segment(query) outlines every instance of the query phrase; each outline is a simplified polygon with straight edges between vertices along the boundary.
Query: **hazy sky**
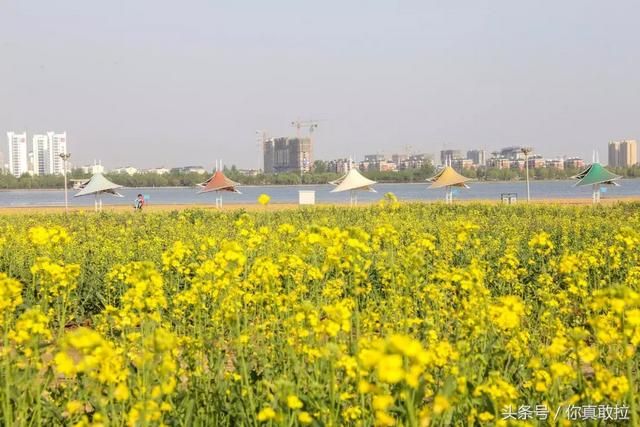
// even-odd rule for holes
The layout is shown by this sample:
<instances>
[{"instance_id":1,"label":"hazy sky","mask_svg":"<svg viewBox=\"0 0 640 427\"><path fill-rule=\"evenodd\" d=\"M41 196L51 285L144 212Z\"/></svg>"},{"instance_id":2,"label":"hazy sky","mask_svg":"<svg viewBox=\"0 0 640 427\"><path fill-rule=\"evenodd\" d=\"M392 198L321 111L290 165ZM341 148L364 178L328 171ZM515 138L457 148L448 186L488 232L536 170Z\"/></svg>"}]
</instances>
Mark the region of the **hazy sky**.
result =
<instances>
[{"instance_id":1,"label":"hazy sky","mask_svg":"<svg viewBox=\"0 0 640 427\"><path fill-rule=\"evenodd\" d=\"M274 136L295 134L289 123L296 118L321 120L316 136L316 158L326 159L380 152L391 154L410 144L414 151L435 153L444 147L465 149L478 147L490 150L513 144L530 145L546 156L577 154L589 159L594 148L605 160L607 140L640 137L640 2L636 0L532 0L282 1L39 0L0 0L0 150L7 153L5 131L67 131L74 164L100 159L110 168L127 164L143 167L201 164L211 169L216 159L243 167L262 166L254 131L264 129Z\"/></svg>"}]
</instances>

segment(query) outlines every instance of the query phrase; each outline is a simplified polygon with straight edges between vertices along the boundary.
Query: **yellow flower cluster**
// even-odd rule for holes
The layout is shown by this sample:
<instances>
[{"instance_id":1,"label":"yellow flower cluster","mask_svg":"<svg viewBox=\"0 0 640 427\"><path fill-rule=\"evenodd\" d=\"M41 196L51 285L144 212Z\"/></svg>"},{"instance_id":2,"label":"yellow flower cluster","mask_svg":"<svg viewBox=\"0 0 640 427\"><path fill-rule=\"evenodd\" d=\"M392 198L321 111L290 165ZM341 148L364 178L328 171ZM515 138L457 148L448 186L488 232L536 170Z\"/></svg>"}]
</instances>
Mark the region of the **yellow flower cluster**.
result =
<instances>
[{"instance_id":1,"label":"yellow flower cluster","mask_svg":"<svg viewBox=\"0 0 640 427\"><path fill-rule=\"evenodd\" d=\"M59 226L55 226L49 227L38 226L28 229L29 238L33 245L39 246L63 244L69 241L70 237L65 229Z\"/></svg>"},{"instance_id":2,"label":"yellow flower cluster","mask_svg":"<svg viewBox=\"0 0 640 427\"><path fill-rule=\"evenodd\" d=\"M57 371L66 376L71 377L81 373L104 384L116 384L124 380L126 376L124 369L124 361L120 352L113 344L103 338L98 332L85 328L79 328L66 334L59 346L60 350L55 356L55 366Z\"/></svg>"},{"instance_id":3,"label":"yellow flower cluster","mask_svg":"<svg viewBox=\"0 0 640 427\"><path fill-rule=\"evenodd\" d=\"M51 299L58 297L63 299L67 299L72 291L76 288L78 276L80 275L80 266L76 264L64 265L63 263L55 262L47 257L39 257L31 268L31 273L39 284L39 289L45 292L45 296Z\"/></svg>"},{"instance_id":4,"label":"yellow flower cluster","mask_svg":"<svg viewBox=\"0 0 640 427\"><path fill-rule=\"evenodd\" d=\"M4 273L0 273L0 321L2 325L7 322L7 318L12 315L14 310L23 303L22 292L22 287L21 283L14 279L10 278Z\"/></svg>"}]
</instances>

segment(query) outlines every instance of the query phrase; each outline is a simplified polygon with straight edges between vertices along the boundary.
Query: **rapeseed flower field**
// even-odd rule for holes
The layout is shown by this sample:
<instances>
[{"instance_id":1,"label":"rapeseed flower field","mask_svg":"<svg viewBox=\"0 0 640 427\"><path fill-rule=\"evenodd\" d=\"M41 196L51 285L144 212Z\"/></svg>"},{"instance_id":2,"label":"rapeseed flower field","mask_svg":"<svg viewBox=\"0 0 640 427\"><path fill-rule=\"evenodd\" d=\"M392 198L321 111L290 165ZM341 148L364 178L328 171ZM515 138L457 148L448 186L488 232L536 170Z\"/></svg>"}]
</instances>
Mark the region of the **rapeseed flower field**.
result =
<instances>
[{"instance_id":1,"label":"rapeseed flower field","mask_svg":"<svg viewBox=\"0 0 640 427\"><path fill-rule=\"evenodd\" d=\"M258 425L393 426L495 425L625 425L638 423L640 320L640 204L623 204L606 207L517 206L400 204L391 196L378 205L359 209L321 208L270 212L219 212L192 210L168 213L0 216L0 412L2 425L151 426ZM579 419L569 409L582 411Z\"/></svg>"}]
</instances>

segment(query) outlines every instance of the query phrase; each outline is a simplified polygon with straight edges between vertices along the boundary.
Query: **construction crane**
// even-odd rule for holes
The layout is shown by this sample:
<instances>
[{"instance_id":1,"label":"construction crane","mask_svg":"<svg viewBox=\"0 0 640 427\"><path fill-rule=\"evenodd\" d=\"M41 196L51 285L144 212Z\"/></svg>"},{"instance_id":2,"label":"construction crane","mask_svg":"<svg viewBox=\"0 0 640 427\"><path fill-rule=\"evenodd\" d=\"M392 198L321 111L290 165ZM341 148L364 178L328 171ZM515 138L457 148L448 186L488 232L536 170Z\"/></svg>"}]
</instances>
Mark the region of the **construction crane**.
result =
<instances>
[{"instance_id":1,"label":"construction crane","mask_svg":"<svg viewBox=\"0 0 640 427\"><path fill-rule=\"evenodd\" d=\"M297 136L299 139L301 135L301 129L304 128L308 128L310 136L318 126L318 121L314 120L297 120L291 122L291 126L296 128Z\"/></svg>"}]
</instances>

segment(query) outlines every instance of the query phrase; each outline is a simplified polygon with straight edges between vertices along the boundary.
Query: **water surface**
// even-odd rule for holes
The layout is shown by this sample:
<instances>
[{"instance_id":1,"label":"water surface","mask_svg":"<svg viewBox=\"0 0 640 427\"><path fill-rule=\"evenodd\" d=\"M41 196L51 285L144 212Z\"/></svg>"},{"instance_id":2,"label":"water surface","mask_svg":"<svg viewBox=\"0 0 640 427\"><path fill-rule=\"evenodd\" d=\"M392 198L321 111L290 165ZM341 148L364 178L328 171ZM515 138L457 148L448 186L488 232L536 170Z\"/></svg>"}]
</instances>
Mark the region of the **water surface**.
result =
<instances>
[{"instance_id":1,"label":"water surface","mask_svg":"<svg viewBox=\"0 0 640 427\"><path fill-rule=\"evenodd\" d=\"M265 193L271 196L271 203L298 203L298 190L315 190L316 203L349 202L349 193L331 193L332 185L320 185L268 186L240 186L242 194L222 193L224 204L254 204L260 194ZM136 195L140 193L144 194L148 204L177 205L191 204L196 205L215 205L216 193L198 194L198 188L126 188L121 190L123 199L104 194L103 205L133 205ZM392 192L401 200L444 200L444 189L429 190L427 183L395 183L391 184L375 184L377 193L358 192L358 200L367 202L380 200L386 192ZM0 190L0 207L64 206L64 190ZM470 182L470 189L456 189L454 198L460 200L499 200L502 193L516 193L519 200L526 200L526 182L516 182ZM531 199L573 199L578 198L591 199L591 187L573 187L574 181L531 181ZM620 181L621 187L607 187L602 194L603 199L621 197L640 196L640 179L626 179ZM73 198L77 190L69 190L69 206L91 206L94 202L93 196Z\"/></svg>"}]
</instances>

